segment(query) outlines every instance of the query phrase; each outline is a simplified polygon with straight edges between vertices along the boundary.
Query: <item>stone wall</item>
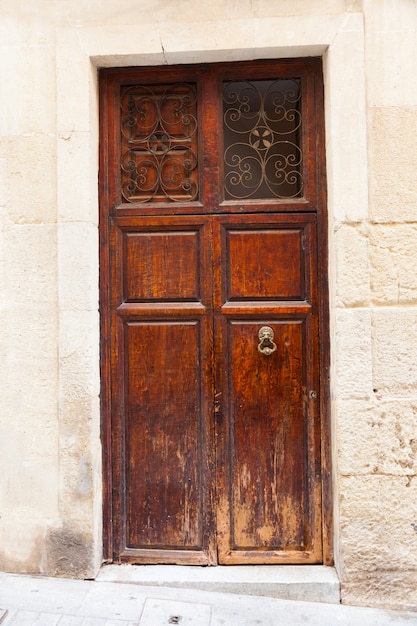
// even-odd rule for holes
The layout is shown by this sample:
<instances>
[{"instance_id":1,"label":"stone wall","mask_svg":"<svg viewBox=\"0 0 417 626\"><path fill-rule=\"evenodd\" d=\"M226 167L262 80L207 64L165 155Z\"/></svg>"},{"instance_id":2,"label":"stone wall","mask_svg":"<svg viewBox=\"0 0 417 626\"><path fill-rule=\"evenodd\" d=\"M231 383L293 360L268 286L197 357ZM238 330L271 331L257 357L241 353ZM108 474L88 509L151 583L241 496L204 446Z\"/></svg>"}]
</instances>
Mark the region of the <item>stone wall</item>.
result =
<instances>
[{"instance_id":1,"label":"stone wall","mask_svg":"<svg viewBox=\"0 0 417 626\"><path fill-rule=\"evenodd\" d=\"M97 67L108 66L150 65L323 55L329 209L329 270L332 359L332 432L336 566L342 582L342 598L346 603L415 608L417 579L417 421L417 245L417 152L415 144L417 125L417 3L413 0L240 0L184 1L92 0L33 0L29 3L3 0L0 8L1 88L0 93L1 320L0 359L2 366L0 426L1 489L0 498L0 568L9 571L92 577L101 563L101 464L100 460L97 199L98 108Z\"/></svg>"},{"instance_id":2,"label":"stone wall","mask_svg":"<svg viewBox=\"0 0 417 626\"><path fill-rule=\"evenodd\" d=\"M337 226L337 257L336 266L337 314L340 320L336 341L338 381L344 380L346 384L336 387L340 508L340 552L343 601L350 603L416 606L417 570L416 546L417 538L417 275L417 152L415 138L417 127L417 82L413 78L412 66L417 60L417 3L405 0L398 2L366 0L364 6L369 195L367 214L360 220L344 221Z\"/></svg>"}]
</instances>

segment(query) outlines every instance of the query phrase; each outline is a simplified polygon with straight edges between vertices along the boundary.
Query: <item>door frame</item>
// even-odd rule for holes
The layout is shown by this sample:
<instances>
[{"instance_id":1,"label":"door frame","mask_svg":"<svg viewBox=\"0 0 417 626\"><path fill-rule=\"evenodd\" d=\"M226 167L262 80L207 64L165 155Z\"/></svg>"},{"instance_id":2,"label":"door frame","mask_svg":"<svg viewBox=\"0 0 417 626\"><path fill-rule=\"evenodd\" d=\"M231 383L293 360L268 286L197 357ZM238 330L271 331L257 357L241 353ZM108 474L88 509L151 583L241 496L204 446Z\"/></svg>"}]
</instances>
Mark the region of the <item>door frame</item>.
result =
<instances>
[{"instance_id":1,"label":"door frame","mask_svg":"<svg viewBox=\"0 0 417 626\"><path fill-rule=\"evenodd\" d=\"M314 93L316 129L315 138L315 165L309 164L315 179L317 214L317 237L319 304L319 331L320 335L319 348L320 371L321 459L323 565L333 565L333 517L331 471L330 392L330 348L328 282L328 228L325 153L324 116L324 101L321 59L272 60L268 63L277 64L277 73L280 65L315 63L315 89ZM114 486L112 482L112 456L106 453L112 448L112 425L110 388L110 374L109 283L106 279L109 274L109 238L107 198L108 190L108 132L113 118L106 95L106 77L108 73L123 72L127 69L113 69L101 71L99 83L99 127L100 131L99 168L99 193L100 201L99 220L100 254L99 262L101 327L100 344L101 378L101 428L103 475L103 554L105 562L112 562L114 542L112 529L113 525L112 495ZM249 63L243 62L223 64L233 71L233 67ZM154 67L148 70L156 73L164 68ZM253 61L251 65L255 66L257 62Z\"/></svg>"}]
</instances>

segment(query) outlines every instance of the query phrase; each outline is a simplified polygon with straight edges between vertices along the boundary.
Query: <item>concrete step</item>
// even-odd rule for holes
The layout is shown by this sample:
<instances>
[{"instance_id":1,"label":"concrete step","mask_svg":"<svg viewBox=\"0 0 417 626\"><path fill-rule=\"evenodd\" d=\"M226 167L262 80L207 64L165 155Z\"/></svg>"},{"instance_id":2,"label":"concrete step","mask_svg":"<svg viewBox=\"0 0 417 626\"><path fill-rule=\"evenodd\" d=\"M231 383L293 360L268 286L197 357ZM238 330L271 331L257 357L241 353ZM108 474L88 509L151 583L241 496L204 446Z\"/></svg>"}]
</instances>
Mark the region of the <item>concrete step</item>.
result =
<instances>
[{"instance_id":1,"label":"concrete step","mask_svg":"<svg viewBox=\"0 0 417 626\"><path fill-rule=\"evenodd\" d=\"M340 586L338 577L334 568L318 565L284 566L280 565L226 566L211 567L159 565L104 565L96 578L100 581L128 583L156 587L186 588L207 591L269 597L283 599L336 604L340 603Z\"/></svg>"}]
</instances>

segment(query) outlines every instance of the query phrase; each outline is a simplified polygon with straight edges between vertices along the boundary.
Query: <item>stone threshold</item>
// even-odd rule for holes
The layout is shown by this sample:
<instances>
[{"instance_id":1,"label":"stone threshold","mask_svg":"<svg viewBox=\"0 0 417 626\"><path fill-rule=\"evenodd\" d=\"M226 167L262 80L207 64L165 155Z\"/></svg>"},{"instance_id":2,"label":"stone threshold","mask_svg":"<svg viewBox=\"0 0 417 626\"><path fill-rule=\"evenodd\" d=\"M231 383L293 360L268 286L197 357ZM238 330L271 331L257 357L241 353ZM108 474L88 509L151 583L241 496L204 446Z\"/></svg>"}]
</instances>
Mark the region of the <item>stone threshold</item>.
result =
<instances>
[{"instance_id":1,"label":"stone threshold","mask_svg":"<svg viewBox=\"0 0 417 626\"><path fill-rule=\"evenodd\" d=\"M247 595L264 596L282 599L336 604L340 603L340 584L335 568L318 565L274 565L252 566L242 565L209 567L174 565L148 565L113 564L102 566L95 580L101 581L125 583L157 587L185 588L209 591Z\"/></svg>"}]
</instances>

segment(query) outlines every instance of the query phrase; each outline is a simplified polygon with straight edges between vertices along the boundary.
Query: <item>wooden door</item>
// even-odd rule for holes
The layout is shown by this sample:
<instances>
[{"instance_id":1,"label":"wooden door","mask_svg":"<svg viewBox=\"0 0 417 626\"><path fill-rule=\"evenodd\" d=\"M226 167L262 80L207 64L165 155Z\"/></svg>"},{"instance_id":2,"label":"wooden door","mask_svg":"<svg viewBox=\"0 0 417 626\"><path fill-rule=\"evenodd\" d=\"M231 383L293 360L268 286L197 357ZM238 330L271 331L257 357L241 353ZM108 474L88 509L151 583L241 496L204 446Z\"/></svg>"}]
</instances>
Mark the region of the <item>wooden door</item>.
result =
<instances>
[{"instance_id":1,"label":"wooden door","mask_svg":"<svg viewBox=\"0 0 417 626\"><path fill-rule=\"evenodd\" d=\"M139 563L176 563L205 564L329 562L327 500L328 478L326 416L326 332L325 277L317 271L325 268L325 226L322 158L320 115L320 62L304 61L132 70L108 70L101 74L101 272L103 445L105 473L105 549L109 560Z\"/></svg>"},{"instance_id":2,"label":"wooden door","mask_svg":"<svg viewBox=\"0 0 417 626\"><path fill-rule=\"evenodd\" d=\"M215 335L217 343L217 398L222 398L217 415L218 491L218 536L219 562L226 563L318 562L322 559L321 530L320 437L318 402L318 307L316 255L316 220L313 214L283 215L221 216L216 225L216 257L220 260L215 278ZM258 333L265 327L273 332L263 345Z\"/></svg>"}]
</instances>

